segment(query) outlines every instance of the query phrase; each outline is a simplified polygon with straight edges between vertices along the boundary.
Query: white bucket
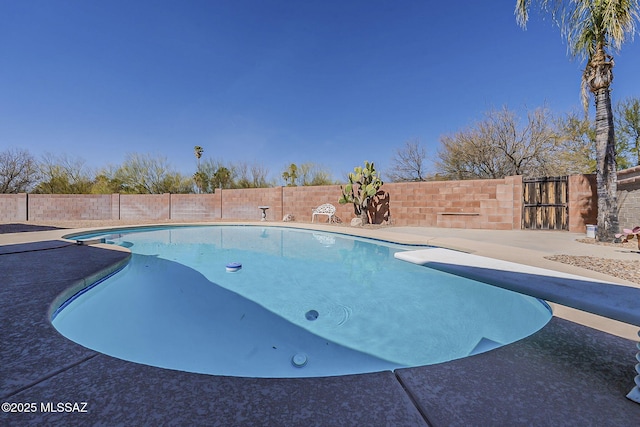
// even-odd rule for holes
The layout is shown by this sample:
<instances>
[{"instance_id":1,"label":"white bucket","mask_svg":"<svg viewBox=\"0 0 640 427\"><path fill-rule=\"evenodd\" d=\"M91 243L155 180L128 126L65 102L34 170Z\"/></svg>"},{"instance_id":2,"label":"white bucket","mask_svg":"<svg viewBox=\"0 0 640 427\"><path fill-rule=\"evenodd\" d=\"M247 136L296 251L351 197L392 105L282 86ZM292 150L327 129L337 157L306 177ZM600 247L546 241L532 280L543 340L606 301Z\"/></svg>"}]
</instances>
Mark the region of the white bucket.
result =
<instances>
[{"instance_id":1,"label":"white bucket","mask_svg":"<svg viewBox=\"0 0 640 427\"><path fill-rule=\"evenodd\" d=\"M586 225L586 237L590 238L594 238L596 237L597 225Z\"/></svg>"}]
</instances>

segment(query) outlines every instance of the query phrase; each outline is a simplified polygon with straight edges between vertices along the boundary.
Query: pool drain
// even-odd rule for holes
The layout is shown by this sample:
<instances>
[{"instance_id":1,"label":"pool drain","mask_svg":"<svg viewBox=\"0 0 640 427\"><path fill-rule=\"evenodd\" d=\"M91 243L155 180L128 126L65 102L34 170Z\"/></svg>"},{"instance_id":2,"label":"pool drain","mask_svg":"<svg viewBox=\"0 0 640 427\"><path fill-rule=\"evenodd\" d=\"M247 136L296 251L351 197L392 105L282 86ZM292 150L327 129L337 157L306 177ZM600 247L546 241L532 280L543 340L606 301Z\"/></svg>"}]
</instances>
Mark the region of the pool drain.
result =
<instances>
[{"instance_id":1,"label":"pool drain","mask_svg":"<svg viewBox=\"0 0 640 427\"><path fill-rule=\"evenodd\" d=\"M312 321L316 320L319 316L319 315L318 311L314 310L308 310L310 311L306 312L305 316L307 320Z\"/></svg>"},{"instance_id":2,"label":"pool drain","mask_svg":"<svg viewBox=\"0 0 640 427\"><path fill-rule=\"evenodd\" d=\"M297 353L299 354L295 354L292 358L292 364L296 367L300 368L305 366L307 363L308 359L306 355L301 353Z\"/></svg>"}]
</instances>

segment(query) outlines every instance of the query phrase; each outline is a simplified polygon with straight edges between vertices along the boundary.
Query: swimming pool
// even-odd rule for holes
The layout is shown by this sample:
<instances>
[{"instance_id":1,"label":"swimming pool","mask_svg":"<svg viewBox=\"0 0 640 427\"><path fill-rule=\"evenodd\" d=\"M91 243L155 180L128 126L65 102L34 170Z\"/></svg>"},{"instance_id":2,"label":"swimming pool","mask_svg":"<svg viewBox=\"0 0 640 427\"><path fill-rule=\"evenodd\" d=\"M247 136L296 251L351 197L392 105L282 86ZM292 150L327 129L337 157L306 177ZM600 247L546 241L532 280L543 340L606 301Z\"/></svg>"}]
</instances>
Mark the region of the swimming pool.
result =
<instances>
[{"instance_id":1,"label":"swimming pool","mask_svg":"<svg viewBox=\"0 0 640 427\"><path fill-rule=\"evenodd\" d=\"M547 305L536 299L396 259L393 253L417 248L338 234L281 227L240 226L211 226L143 229L88 235L83 238L105 237L108 242L128 247L134 255L124 269L66 302L53 316L53 324L64 336L87 347L118 358L160 367L210 374L255 377L314 377L370 372L437 363L463 357L516 341L540 329L552 317ZM235 273L226 268L232 261L243 265Z\"/></svg>"}]
</instances>

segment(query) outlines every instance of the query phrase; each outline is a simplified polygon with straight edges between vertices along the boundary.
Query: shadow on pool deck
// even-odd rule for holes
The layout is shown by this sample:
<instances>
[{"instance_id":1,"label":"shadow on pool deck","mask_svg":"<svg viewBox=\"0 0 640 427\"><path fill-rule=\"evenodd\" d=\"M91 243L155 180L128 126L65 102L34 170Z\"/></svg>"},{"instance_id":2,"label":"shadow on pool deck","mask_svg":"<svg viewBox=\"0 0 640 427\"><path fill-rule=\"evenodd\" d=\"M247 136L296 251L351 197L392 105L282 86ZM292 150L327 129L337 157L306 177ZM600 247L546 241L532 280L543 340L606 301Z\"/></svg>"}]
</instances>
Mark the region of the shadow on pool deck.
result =
<instances>
[{"instance_id":1,"label":"shadow on pool deck","mask_svg":"<svg viewBox=\"0 0 640 427\"><path fill-rule=\"evenodd\" d=\"M20 223L4 223L0 225L0 234L31 232L48 231L52 230L63 229L60 227L50 226L36 225Z\"/></svg>"},{"instance_id":2,"label":"shadow on pool deck","mask_svg":"<svg viewBox=\"0 0 640 427\"><path fill-rule=\"evenodd\" d=\"M0 401L18 404L35 403L35 413L3 412L0 416L1 425L50 424L72 425L103 424L139 425L144 424L209 425L322 426L517 425L632 425L640 421L640 406L624 398L633 384L635 342L556 318L539 332L514 344L472 357L436 365L367 374L325 378L271 379L239 378L194 374L151 367L121 360L87 349L61 336L50 323L50 312L69 288L128 259L128 253L95 247L62 244L59 240L32 244L4 246L0 260L0 320L2 327L0 354ZM59 402L74 404L66 407L87 412L57 412Z\"/></svg>"}]
</instances>

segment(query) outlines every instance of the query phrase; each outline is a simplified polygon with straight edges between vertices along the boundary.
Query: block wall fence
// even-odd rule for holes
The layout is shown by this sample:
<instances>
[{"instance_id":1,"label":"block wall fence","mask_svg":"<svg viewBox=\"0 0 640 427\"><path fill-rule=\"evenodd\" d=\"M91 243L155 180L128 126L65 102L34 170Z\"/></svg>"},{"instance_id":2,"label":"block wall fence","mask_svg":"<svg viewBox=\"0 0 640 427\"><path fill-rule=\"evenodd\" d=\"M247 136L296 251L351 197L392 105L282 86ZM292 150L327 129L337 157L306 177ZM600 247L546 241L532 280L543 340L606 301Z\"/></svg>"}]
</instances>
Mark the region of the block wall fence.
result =
<instances>
[{"instance_id":1,"label":"block wall fence","mask_svg":"<svg viewBox=\"0 0 640 427\"><path fill-rule=\"evenodd\" d=\"M640 225L640 166L635 167L618 172L617 192L619 209L618 216L620 228L632 228Z\"/></svg>"},{"instance_id":2,"label":"block wall fence","mask_svg":"<svg viewBox=\"0 0 640 427\"><path fill-rule=\"evenodd\" d=\"M197 221L234 220L259 220L261 216L260 206L270 206L266 213L268 221L280 221L286 213L293 215L296 221L310 222L312 209L324 203L332 203L337 209L336 213L342 222L349 223L355 216L352 205L340 205L338 201L341 191L339 185L307 187L277 187L257 189L240 189L218 190L213 194L175 194L141 195L120 194L92 195L0 194L0 222L99 220L174 220ZM385 184L381 189L388 193L390 219L392 224L430 227L508 230L522 228L522 176L513 176L502 179L400 183ZM586 224L595 223L597 202L594 175L574 175L569 178L569 217L570 231L583 232ZM627 201L631 196L620 197ZM327 217L321 216L320 220L325 221Z\"/></svg>"}]
</instances>

